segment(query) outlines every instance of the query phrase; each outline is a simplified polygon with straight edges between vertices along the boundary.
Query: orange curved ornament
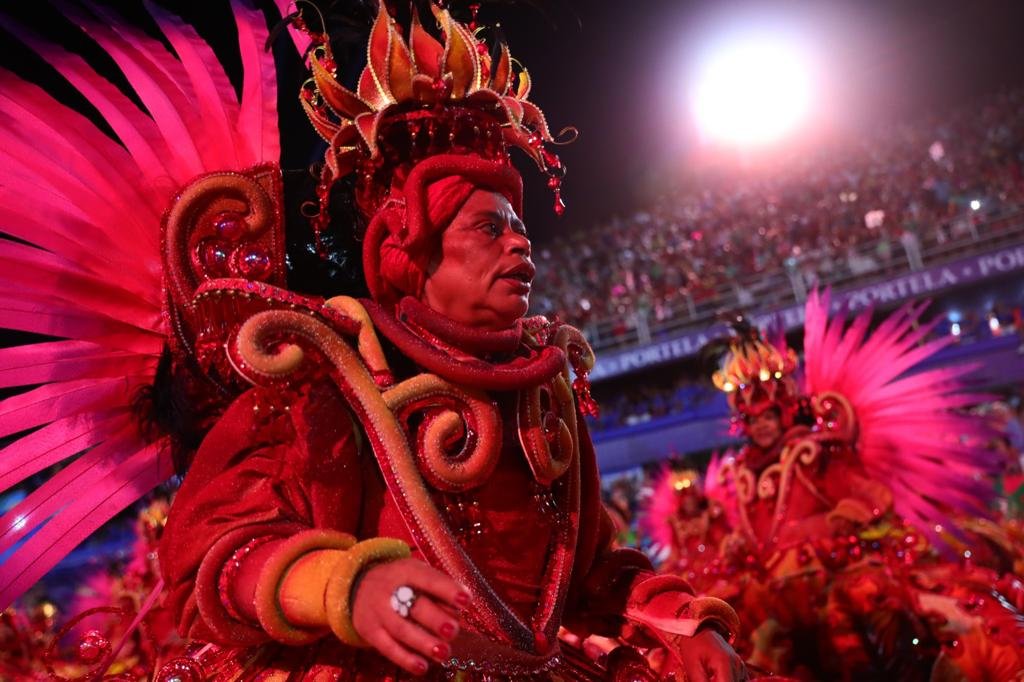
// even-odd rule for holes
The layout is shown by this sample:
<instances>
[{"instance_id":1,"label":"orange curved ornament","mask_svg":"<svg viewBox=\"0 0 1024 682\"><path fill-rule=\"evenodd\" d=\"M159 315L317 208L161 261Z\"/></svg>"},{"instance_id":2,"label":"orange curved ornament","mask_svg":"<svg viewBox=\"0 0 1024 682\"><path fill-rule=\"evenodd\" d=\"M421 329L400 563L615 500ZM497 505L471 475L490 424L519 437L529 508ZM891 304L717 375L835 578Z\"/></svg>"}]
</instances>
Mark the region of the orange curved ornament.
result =
<instances>
[{"instance_id":1,"label":"orange curved ornament","mask_svg":"<svg viewBox=\"0 0 1024 682\"><path fill-rule=\"evenodd\" d=\"M565 366L561 372L545 384L520 391L518 396L517 413L520 440L535 479L542 485L549 486L562 476L579 454L577 435L576 406L570 382L569 367ZM594 366L595 356L581 333L570 325L562 325L556 330L551 345L561 348L566 358L570 358L579 373L585 374Z\"/></svg>"},{"instance_id":2,"label":"orange curved ornament","mask_svg":"<svg viewBox=\"0 0 1024 682\"><path fill-rule=\"evenodd\" d=\"M384 399L390 409L407 425L414 414L422 414L433 408L434 413L427 416L420 428L419 446L416 453L423 473L435 487L446 492L462 492L482 485L492 474L500 458L502 433L500 412L485 393L455 386L434 375L421 374L404 381L384 393ZM451 453L452 443L464 443L459 451Z\"/></svg>"},{"instance_id":3,"label":"orange curved ornament","mask_svg":"<svg viewBox=\"0 0 1024 682\"><path fill-rule=\"evenodd\" d=\"M810 401L812 412L819 421L822 427L821 437L853 443L856 438L857 428L856 414L852 405L847 398L835 391L826 391L812 397Z\"/></svg>"},{"instance_id":4,"label":"orange curved ornament","mask_svg":"<svg viewBox=\"0 0 1024 682\"><path fill-rule=\"evenodd\" d=\"M239 277L281 286L285 285L284 240L281 202L283 194L280 169L275 164L266 164L239 172L217 172L198 176L178 193L164 217L162 228L162 251L169 320L174 331L171 339L186 355L194 354L196 330L204 324L195 311L195 295L198 288L213 279ZM246 267L246 258L254 258L256 269Z\"/></svg>"},{"instance_id":5,"label":"orange curved ornament","mask_svg":"<svg viewBox=\"0 0 1024 682\"><path fill-rule=\"evenodd\" d=\"M363 305L356 299L346 296L336 296L326 301L325 305L337 310L346 316L356 321L359 325L359 330L357 338L357 350L379 383L386 387L393 383L393 377L371 320Z\"/></svg>"},{"instance_id":6,"label":"orange curved ornament","mask_svg":"<svg viewBox=\"0 0 1024 682\"><path fill-rule=\"evenodd\" d=\"M520 440L535 479L542 485L549 486L564 474L578 453L578 444L574 435L576 431L575 407L570 386L562 375L556 375L548 384L520 391L517 406L518 429Z\"/></svg>"}]
</instances>

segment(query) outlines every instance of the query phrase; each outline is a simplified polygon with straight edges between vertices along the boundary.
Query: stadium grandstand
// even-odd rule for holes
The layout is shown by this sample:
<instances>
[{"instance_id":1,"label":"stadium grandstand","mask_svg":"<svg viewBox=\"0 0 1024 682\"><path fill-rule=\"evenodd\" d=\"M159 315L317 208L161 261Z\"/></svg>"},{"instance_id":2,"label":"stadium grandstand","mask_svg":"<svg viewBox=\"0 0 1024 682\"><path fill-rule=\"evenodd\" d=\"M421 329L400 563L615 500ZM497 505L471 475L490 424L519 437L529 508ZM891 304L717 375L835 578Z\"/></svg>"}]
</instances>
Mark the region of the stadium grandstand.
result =
<instances>
[{"instance_id":1,"label":"stadium grandstand","mask_svg":"<svg viewBox=\"0 0 1024 682\"><path fill-rule=\"evenodd\" d=\"M680 179L676 188L657 198L648 209L562 234L537 248L539 295L532 301L535 312L558 316L582 328L599 355L592 377L602 414L592 422L603 472L612 473L669 457L699 456L731 445L725 397L715 391L697 357L702 345L726 331L717 318L725 311L743 311L763 324L775 320L789 330L799 326L808 290L828 287L851 312L871 306L882 313L913 299L932 299L928 315L942 318L933 333L960 337L937 362L976 362L978 386L1004 394L1018 412L1024 371L1021 310L1024 303L1024 123L1024 90L1014 88L951 112L882 132L877 135L750 171L737 182L736 171Z\"/></svg>"}]
</instances>

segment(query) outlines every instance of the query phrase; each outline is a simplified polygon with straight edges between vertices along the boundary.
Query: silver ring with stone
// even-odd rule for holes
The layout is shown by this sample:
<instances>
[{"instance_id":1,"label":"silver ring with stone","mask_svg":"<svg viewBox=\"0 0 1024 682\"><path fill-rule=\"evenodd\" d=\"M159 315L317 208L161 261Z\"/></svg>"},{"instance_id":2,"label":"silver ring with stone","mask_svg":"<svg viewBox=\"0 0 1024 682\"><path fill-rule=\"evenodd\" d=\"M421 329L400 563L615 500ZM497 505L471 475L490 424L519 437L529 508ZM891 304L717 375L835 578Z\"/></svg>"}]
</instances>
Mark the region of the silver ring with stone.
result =
<instances>
[{"instance_id":1,"label":"silver ring with stone","mask_svg":"<svg viewBox=\"0 0 1024 682\"><path fill-rule=\"evenodd\" d=\"M390 606L399 616L406 619L410 617L411 610L418 596L412 588L406 585L400 585L392 594L390 598Z\"/></svg>"}]
</instances>

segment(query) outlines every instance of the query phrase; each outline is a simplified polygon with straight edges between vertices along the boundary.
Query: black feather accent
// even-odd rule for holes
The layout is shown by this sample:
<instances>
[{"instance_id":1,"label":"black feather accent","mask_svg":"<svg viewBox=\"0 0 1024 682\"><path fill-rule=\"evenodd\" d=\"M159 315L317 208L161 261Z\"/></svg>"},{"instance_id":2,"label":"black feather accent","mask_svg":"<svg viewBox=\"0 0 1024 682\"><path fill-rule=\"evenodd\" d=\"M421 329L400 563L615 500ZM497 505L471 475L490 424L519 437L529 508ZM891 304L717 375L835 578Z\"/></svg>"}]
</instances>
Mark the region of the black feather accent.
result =
<instances>
[{"instance_id":1,"label":"black feather accent","mask_svg":"<svg viewBox=\"0 0 1024 682\"><path fill-rule=\"evenodd\" d=\"M287 27L291 22L301 14L298 10L285 16L274 25L269 32L264 45L264 51L270 51L272 46L279 36Z\"/></svg>"},{"instance_id":2,"label":"black feather accent","mask_svg":"<svg viewBox=\"0 0 1024 682\"><path fill-rule=\"evenodd\" d=\"M761 338L760 331L743 312L736 310L720 311L717 316L720 321L729 325L731 333L726 334L710 340L702 346L697 355L697 359L699 375L705 377L709 382L715 371L719 370L723 359L726 354L732 351L737 344L751 343Z\"/></svg>"},{"instance_id":3,"label":"black feather accent","mask_svg":"<svg viewBox=\"0 0 1024 682\"><path fill-rule=\"evenodd\" d=\"M496 23L492 29L493 37L492 43L490 49L490 80L493 81L496 74L502 52L503 46L507 44L503 29L500 23Z\"/></svg>"},{"instance_id":4,"label":"black feather accent","mask_svg":"<svg viewBox=\"0 0 1024 682\"><path fill-rule=\"evenodd\" d=\"M133 414L142 433L147 439L154 440L164 435L170 436L172 461L176 474L184 474L205 433L202 416L192 399L189 387L194 378L183 368L175 367L169 347L165 345L159 360L153 383L140 389L132 399Z\"/></svg>"}]
</instances>

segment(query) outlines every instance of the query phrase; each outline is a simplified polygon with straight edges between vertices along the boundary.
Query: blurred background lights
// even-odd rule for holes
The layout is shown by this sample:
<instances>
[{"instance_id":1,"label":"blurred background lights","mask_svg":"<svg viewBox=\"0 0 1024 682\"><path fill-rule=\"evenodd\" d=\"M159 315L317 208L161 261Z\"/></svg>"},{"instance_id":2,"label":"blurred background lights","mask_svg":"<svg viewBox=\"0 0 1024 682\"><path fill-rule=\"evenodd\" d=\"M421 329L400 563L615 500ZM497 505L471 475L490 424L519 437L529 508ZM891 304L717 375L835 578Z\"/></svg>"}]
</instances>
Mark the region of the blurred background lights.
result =
<instances>
[{"instance_id":1,"label":"blurred background lights","mask_svg":"<svg viewBox=\"0 0 1024 682\"><path fill-rule=\"evenodd\" d=\"M812 82L809 59L790 38L780 33L760 35L745 34L732 36L709 48L697 67L695 84L692 93L692 107L698 129L707 140L738 145L755 145L776 141L799 126L808 115L812 94Z\"/></svg>"}]
</instances>

